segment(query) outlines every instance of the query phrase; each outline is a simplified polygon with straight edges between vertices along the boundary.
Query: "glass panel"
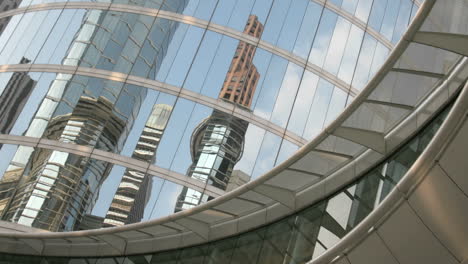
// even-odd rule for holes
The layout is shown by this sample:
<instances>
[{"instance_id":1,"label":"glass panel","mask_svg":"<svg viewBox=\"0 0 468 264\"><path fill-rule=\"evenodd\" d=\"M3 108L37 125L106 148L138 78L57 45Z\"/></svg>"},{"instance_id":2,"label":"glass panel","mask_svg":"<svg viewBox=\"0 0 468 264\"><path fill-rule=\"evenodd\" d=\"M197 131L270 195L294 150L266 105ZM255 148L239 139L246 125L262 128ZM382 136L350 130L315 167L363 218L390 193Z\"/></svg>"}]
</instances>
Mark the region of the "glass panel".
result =
<instances>
[{"instance_id":1,"label":"glass panel","mask_svg":"<svg viewBox=\"0 0 468 264\"><path fill-rule=\"evenodd\" d=\"M308 58L311 47L321 16L324 7L312 1L309 1L304 17L303 21L296 40L293 52L297 55L304 58Z\"/></svg>"},{"instance_id":2,"label":"glass panel","mask_svg":"<svg viewBox=\"0 0 468 264\"><path fill-rule=\"evenodd\" d=\"M320 78L311 108L310 113L314 114L309 114L303 135L303 137L307 139L311 139L315 136L319 134L323 127L326 115L326 112L333 92L334 86L330 83Z\"/></svg>"},{"instance_id":3,"label":"glass panel","mask_svg":"<svg viewBox=\"0 0 468 264\"><path fill-rule=\"evenodd\" d=\"M371 13L369 18L368 25L375 30L379 32L381 28L383 19L385 16L385 12L387 5L388 0L374 0L373 3ZM388 2L392 2L394 1L390 1Z\"/></svg>"},{"instance_id":4,"label":"glass panel","mask_svg":"<svg viewBox=\"0 0 468 264\"><path fill-rule=\"evenodd\" d=\"M377 44L376 40L367 33L364 35L364 39L361 50L356 67L352 83L352 86L357 89L362 90L367 83L370 77L369 75L373 58Z\"/></svg>"},{"instance_id":5,"label":"glass panel","mask_svg":"<svg viewBox=\"0 0 468 264\"><path fill-rule=\"evenodd\" d=\"M313 102L314 96L318 81L319 81L319 77L311 72L305 71L302 80L298 93L295 99L294 105L289 122L287 128L291 131L299 135L302 135L309 115L311 106Z\"/></svg>"},{"instance_id":6,"label":"glass panel","mask_svg":"<svg viewBox=\"0 0 468 264\"><path fill-rule=\"evenodd\" d=\"M386 39L391 40L393 34L395 23L397 19L401 0L394 0L392 1L388 1L385 14L383 19L382 24L380 31L380 32Z\"/></svg>"},{"instance_id":7,"label":"glass panel","mask_svg":"<svg viewBox=\"0 0 468 264\"><path fill-rule=\"evenodd\" d=\"M359 1L356 8L355 16L365 22L367 22L371 9L371 8L373 4L373 0L359 0Z\"/></svg>"},{"instance_id":8,"label":"glass panel","mask_svg":"<svg viewBox=\"0 0 468 264\"><path fill-rule=\"evenodd\" d=\"M337 77L347 83L351 83L356 67L357 62L363 40L364 35L364 31L356 26L352 25L350 31L348 39L343 55L342 61L338 72Z\"/></svg>"},{"instance_id":9,"label":"glass panel","mask_svg":"<svg viewBox=\"0 0 468 264\"><path fill-rule=\"evenodd\" d=\"M308 58L309 62L310 62L320 67L323 65L330 43L332 36L337 20L338 16L334 13L326 9L325 9L322 15L321 21L317 31L313 46Z\"/></svg>"},{"instance_id":10,"label":"glass panel","mask_svg":"<svg viewBox=\"0 0 468 264\"><path fill-rule=\"evenodd\" d=\"M340 17L337 21L335 29L328 48L328 51L323 68L334 75L338 73L339 66L344 53L345 48L348 38L350 30L351 23L344 19Z\"/></svg>"}]
</instances>

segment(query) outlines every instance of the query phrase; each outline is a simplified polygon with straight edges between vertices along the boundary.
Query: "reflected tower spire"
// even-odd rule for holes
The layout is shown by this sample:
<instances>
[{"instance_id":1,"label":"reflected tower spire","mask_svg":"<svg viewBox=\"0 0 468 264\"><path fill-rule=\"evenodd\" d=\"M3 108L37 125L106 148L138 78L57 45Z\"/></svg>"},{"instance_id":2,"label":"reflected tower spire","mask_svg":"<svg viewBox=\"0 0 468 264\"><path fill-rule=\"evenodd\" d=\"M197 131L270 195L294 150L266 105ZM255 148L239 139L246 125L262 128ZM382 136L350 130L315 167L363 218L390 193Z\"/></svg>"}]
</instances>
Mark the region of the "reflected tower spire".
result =
<instances>
[{"instance_id":1,"label":"reflected tower spire","mask_svg":"<svg viewBox=\"0 0 468 264\"><path fill-rule=\"evenodd\" d=\"M82 145L110 152L117 152L121 150L147 92L147 88L112 81L75 75L58 74L34 117L26 135ZM38 149L28 155L24 171L17 184L16 189L2 217L6 220L52 231L72 230L77 228L83 216L90 212L99 194L99 188L110 173L112 164L83 157L77 158L72 155L66 155L61 152ZM139 76L154 79L161 65L174 34L179 24L175 22L167 22L162 19L122 12L99 10L90 10L82 13L82 25L70 45L62 64L102 69L132 74L137 71ZM169 8L173 11L183 10L187 6L188 0L172 0ZM154 0L131 0L143 6L160 6L166 1ZM146 56L149 51L151 56Z\"/></svg>"},{"instance_id":2,"label":"reflected tower spire","mask_svg":"<svg viewBox=\"0 0 468 264\"><path fill-rule=\"evenodd\" d=\"M242 157L245 136L248 126L248 122L225 112L214 110L212 114L200 123L193 133L191 139L191 153L193 162L187 171L188 176L206 183L219 189L226 190L235 165ZM218 98L246 109L250 109L258 82L260 76L253 62L256 46L241 41L238 45L221 89ZM178 199L175 212L188 209L199 204L204 200L212 199L208 197L203 197L200 192L184 187ZM263 30L263 24L259 22L258 17L254 15L250 15L244 29L244 33L257 38L261 37Z\"/></svg>"}]
</instances>

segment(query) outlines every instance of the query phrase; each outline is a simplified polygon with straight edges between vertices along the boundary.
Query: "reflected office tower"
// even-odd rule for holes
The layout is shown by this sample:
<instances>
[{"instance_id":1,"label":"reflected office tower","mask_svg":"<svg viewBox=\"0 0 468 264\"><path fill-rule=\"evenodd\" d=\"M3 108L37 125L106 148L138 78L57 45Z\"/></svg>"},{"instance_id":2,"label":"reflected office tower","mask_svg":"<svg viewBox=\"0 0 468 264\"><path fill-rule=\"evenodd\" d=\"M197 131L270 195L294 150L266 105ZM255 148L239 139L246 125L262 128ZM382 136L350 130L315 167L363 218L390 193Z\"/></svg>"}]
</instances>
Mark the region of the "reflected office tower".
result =
<instances>
[{"instance_id":1,"label":"reflected office tower","mask_svg":"<svg viewBox=\"0 0 468 264\"><path fill-rule=\"evenodd\" d=\"M16 188L16 193L4 214L4 219L9 219L22 224L50 230L57 230L74 229L75 219L80 219L85 213L88 205L92 204L94 195L110 169L107 163L63 152L44 149L35 149L24 169L23 174ZM48 138L72 142L82 142L98 138L100 134L105 134L109 139L117 138L126 123L113 113L111 102L102 97L98 99L81 96L72 113L59 115L51 119L44 136ZM111 126L101 126L106 120L110 120Z\"/></svg>"},{"instance_id":2,"label":"reflected office tower","mask_svg":"<svg viewBox=\"0 0 468 264\"><path fill-rule=\"evenodd\" d=\"M152 180L152 176L140 172L132 169L126 169L103 223L103 227L119 226L132 223L140 222L143 217L144 209L149 199L151 192ZM172 110L172 106L164 104L155 105L149 118L138 141L132 157L150 163L154 163L156 159L156 152L162 136L169 120Z\"/></svg>"},{"instance_id":3,"label":"reflected office tower","mask_svg":"<svg viewBox=\"0 0 468 264\"><path fill-rule=\"evenodd\" d=\"M27 72L14 72L10 78L3 91L0 96L0 133L5 134L9 133L17 118L20 114L30 94L34 88L37 82L31 79ZM31 61L23 57L20 62L20 64L27 64Z\"/></svg>"},{"instance_id":4,"label":"reflected office tower","mask_svg":"<svg viewBox=\"0 0 468 264\"><path fill-rule=\"evenodd\" d=\"M120 152L147 93L147 88L107 80L77 75L57 74L31 123L26 135L82 145L109 152ZM4 211L2 219L52 231L65 231L77 229L83 216L90 213L99 195L99 189L111 170L112 164L74 155L66 155L61 152L42 149L36 149L30 156L24 167L24 171L19 180L15 191ZM156 18L149 19L145 15L107 11L91 10L84 13L81 29L77 33L62 64L119 71L132 74L136 70L139 76L153 79L158 72L174 34L178 27L178 23ZM172 0L170 8L184 10L187 0ZM143 4L151 4L159 1L137 0Z\"/></svg>"},{"instance_id":5,"label":"reflected office tower","mask_svg":"<svg viewBox=\"0 0 468 264\"><path fill-rule=\"evenodd\" d=\"M5 12L9 10L17 8L22 1L23 0L1 0L0 3L0 12ZM9 22L11 18L11 16L6 16L8 17L0 18L0 36L5 29Z\"/></svg>"},{"instance_id":6,"label":"reflected office tower","mask_svg":"<svg viewBox=\"0 0 468 264\"><path fill-rule=\"evenodd\" d=\"M248 126L248 122L225 112L214 110L212 114L200 123L193 133L191 139L191 153L193 162L187 173L188 176L223 190L227 189L235 165L242 157L245 136ZM224 81L223 86L220 91L219 98L249 110L251 106L256 87L260 76L253 62L256 50L255 46L241 41L237 47ZM204 201L212 198L203 196L200 192L184 187L178 198L175 210L176 212L194 207ZM255 15L250 15L243 32L254 37L260 38L263 31L263 26Z\"/></svg>"}]
</instances>

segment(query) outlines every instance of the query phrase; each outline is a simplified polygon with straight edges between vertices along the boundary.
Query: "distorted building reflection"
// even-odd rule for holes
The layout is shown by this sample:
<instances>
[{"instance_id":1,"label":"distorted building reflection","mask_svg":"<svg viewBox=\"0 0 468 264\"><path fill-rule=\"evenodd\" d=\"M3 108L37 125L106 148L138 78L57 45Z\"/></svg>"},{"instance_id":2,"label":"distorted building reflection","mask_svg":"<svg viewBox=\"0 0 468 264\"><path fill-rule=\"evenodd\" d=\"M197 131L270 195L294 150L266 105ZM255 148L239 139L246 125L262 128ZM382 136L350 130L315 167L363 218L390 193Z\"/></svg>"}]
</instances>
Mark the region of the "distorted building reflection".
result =
<instances>
[{"instance_id":1,"label":"distorted building reflection","mask_svg":"<svg viewBox=\"0 0 468 264\"><path fill-rule=\"evenodd\" d=\"M241 159L244 147L245 136L249 123L230 114L217 110L213 110L212 114L198 125L192 134L191 141L191 154L193 162L187 173L188 177L201 181L220 189L227 190L229 181L236 163ZM260 76L253 62L256 46L240 41L237 47L219 94L219 98L250 111L253 98ZM191 208L212 198L203 195L198 191L184 187L178 199L175 212ZM260 38L263 31L263 26L255 15L250 15L244 29L244 33L255 37Z\"/></svg>"},{"instance_id":2,"label":"distorted building reflection","mask_svg":"<svg viewBox=\"0 0 468 264\"><path fill-rule=\"evenodd\" d=\"M16 8L21 4L22 0L3 0L1 1L0 2L0 12L5 12ZM6 16L8 17L0 18L0 36L2 33L5 29L11 19L11 16Z\"/></svg>"},{"instance_id":3,"label":"distorted building reflection","mask_svg":"<svg viewBox=\"0 0 468 264\"><path fill-rule=\"evenodd\" d=\"M0 133L4 134L8 134L11 130L17 118L20 114L28 98L35 86L37 82L30 77L27 72L14 72L10 78L4 89L0 96ZM20 62L20 64L26 64L31 63L29 59L23 57ZM1 29L0 32L1 35Z\"/></svg>"},{"instance_id":4,"label":"distorted building reflection","mask_svg":"<svg viewBox=\"0 0 468 264\"><path fill-rule=\"evenodd\" d=\"M118 226L141 221L144 213L144 209L148 201L151 194L152 176L132 169L126 169L106 216L104 220L103 227ZM132 156L132 158L138 159L142 161L153 163L156 159L156 152L162 136L167 125L172 111L172 106L164 104L158 104L153 107L152 112L146 123Z\"/></svg>"},{"instance_id":5,"label":"distorted building reflection","mask_svg":"<svg viewBox=\"0 0 468 264\"><path fill-rule=\"evenodd\" d=\"M7 220L48 230L73 230L76 222L80 219L94 202L94 196L111 169L109 164L98 161L88 162L88 158L70 154L65 152L53 151L45 149L36 149L31 155L19 184L10 204L2 217ZM48 127L45 131L44 136L50 139L83 144L91 144L104 135L107 147L115 147L115 143L125 127L125 122L113 113L112 103L104 97L95 98L82 96L71 113L56 116L50 120Z\"/></svg>"},{"instance_id":6,"label":"distorted building reflection","mask_svg":"<svg viewBox=\"0 0 468 264\"><path fill-rule=\"evenodd\" d=\"M62 231L78 229L84 216L89 215L100 194L99 189L111 171L112 164L58 151L39 149L20 155L20 148L14 157L21 156L21 163L11 163L7 173L18 167L15 176L2 182L9 183L4 189L10 190L15 183L14 191L9 191L5 202L2 219L52 231ZM113 81L76 75L57 74L33 119L30 126L24 135L83 145L108 152L119 152L128 136L147 93L147 88ZM89 10L84 17L81 28L70 45L67 56L63 60L64 64L122 70L136 68L141 72L147 72L146 78L153 78L161 65L173 36L179 24L155 18L148 20L146 16L136 16L126 13L95 10ZM175 11L186 8L187 0L173 0L170 7ZM135 152L136 158L144 159L152 155L140 145L139 152ZM150 179L146 179L140 175L132 175L134 179L141 178L143 186L151 186ZM129 219L140 219L139 209L135 207ZM135 200L145 200L145 194L141 194L142 198L135 196ZM142 25L152 30L138 30ZM141 61L148 62L144 68ZM153 42L150 38L156 38L158 42ZM16 176L19 180L10 180ZM154 4L161 5L160 1Z\"/></svg>"}]
</instances>

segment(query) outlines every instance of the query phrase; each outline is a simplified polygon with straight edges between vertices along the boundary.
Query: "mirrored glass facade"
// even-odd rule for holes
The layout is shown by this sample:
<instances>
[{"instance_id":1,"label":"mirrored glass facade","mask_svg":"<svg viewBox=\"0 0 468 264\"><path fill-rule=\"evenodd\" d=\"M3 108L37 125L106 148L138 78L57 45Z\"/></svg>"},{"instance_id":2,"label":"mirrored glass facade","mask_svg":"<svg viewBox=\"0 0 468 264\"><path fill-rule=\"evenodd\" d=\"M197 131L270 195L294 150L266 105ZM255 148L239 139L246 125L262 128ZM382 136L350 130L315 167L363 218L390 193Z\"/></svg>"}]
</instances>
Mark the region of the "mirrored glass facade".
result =
<instances>
[{"instance_id":1,"label":"mirrored glass facade","mask_svg":"<svg viewBox=\"0 0 468 264\"><path fill-rule=\"evenodd\" d=\"M1 135L24 136L39 143L0 144L0 219L50 231L70 231L119 226L163 217L202 204L257 178L285 160L329 125L362 89L383 63L394 45L400 38L418 7L410 0L393 1L367 0L340 1L280 0L148 0L90 1L6 0L0 4L0 131Z\"/></svg>"},{"instance_id":2,"label":"mirrored glass facade","mask_svg":"<svg viewBox=\"0 0 468 264\"><path fill-rule=\"evenodd\" d=\"M141 264L194 263L198 264L213 263L305 263L316 258L337 243L376 208L385 198L420 156L439 129L452 106L451 103L440 112L422 129L393 154L340 191L297 213L263 227L251 230L242 234L197 246L151 254L120 257L94 258L64 258L4 255L0 256L0 263L22 263L28 261L47 264L62 263L66 264L79 263L97 264L102 263Z\"/></svg>"}]
</instances>

